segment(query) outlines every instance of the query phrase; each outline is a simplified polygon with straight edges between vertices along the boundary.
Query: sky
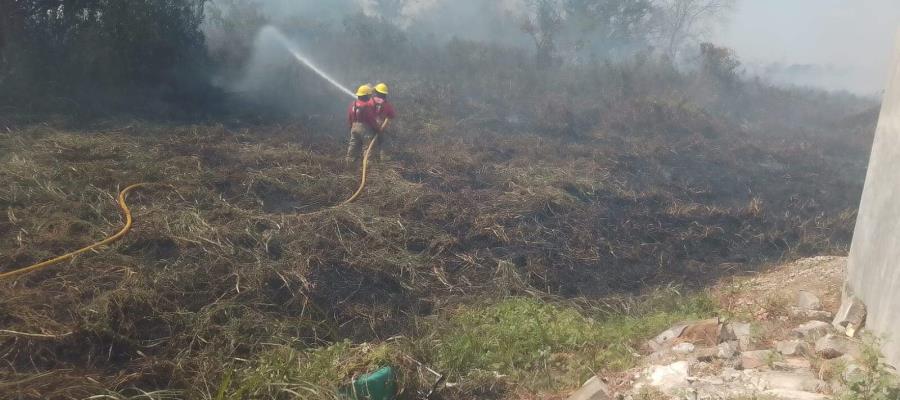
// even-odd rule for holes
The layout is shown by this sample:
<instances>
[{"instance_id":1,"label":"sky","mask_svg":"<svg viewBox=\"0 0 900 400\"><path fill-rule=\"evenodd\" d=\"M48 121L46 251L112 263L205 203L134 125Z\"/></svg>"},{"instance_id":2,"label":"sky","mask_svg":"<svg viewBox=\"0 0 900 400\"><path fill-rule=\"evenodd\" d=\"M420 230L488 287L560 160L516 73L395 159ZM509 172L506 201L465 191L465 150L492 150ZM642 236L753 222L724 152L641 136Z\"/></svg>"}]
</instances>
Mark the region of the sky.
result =
<instances>
[{"instance_id":1,"label":"sky","mask_svg":"<svg viewBox=\"0 0 900 400\"><path fill-rule=\"evenodd\" d=\"M900 29L900 0L740 0L732 17L716 36L715 41L734 48L749 72L764 75L776 82L802 84L837 90L846 90L861 94L878 94L885 86L897 30ZM777 68L771 64L781 64Z\"/></svg>"}]
</instances>

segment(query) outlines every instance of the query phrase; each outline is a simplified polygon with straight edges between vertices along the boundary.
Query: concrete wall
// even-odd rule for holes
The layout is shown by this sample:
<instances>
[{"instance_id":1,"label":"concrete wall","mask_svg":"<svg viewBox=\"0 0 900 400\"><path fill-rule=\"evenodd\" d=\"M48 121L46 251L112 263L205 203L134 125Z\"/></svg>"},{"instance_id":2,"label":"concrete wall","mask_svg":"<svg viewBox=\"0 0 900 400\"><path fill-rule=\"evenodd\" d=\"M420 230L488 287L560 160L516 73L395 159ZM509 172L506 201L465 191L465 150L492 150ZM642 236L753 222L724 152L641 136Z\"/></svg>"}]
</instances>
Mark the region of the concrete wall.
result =
<instances>
[{"instance_id":1,"label":"concrete wall","mask_svg":"<svg viewBox=\"0 0 900 400\"><path fill-rule=\"evenodd\" d=\"M894 365L900 367L900 33L898 33L889 80L876 133L849 259L848 289L866 304L868 312L866 327L876 333L887 337L884 350L885 354Z\"/></svg>"}]
</instances>

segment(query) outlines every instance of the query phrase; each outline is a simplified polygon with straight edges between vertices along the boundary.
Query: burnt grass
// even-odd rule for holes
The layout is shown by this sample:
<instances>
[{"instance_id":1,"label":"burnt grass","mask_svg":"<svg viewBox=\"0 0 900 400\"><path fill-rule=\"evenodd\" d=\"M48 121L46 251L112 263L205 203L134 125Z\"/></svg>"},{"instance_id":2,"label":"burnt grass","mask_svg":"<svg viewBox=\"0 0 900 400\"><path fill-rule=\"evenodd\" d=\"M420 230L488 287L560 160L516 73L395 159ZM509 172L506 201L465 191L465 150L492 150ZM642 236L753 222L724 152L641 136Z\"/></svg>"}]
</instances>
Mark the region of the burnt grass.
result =
<instances>
[{"instance_id":1,"label":"burnt grass","mask_svg":"<svg viewBox=\"0 0 900 400\"><path fill-rule=\"evenodd\" d=\"M129 387L186 390L189 398L213 390L232 360L252 358L272 343L302 348L340 340L375 341L410 332L415 317L432 315L449 304L523 291L567 298L598 299L674 282L698 289L724 276L761 268L778 260L848 251L866 161L840 150L844 142L791 138L756 137L700 116L671 127L613 122L580 135L539 135L517 128L486 130L464 124L434 131L411 125L399 128L395 161L375 165L366 194L354 205L329 209L354 191L358 170L340 163L345 137L341 129L309 131L300 125L249 126L125 124L115 128L65 129L46 124L25 125L0 134L0 271L8 271L89 244L117 230L121 223L113 197L124 185L141 181L164 183L133 193L129 200L135 213L136 227L124 240L106 249L0 285L0 393L16 393L19 398L79 398ZM527 286L511 288L500 261L510 261Z\"/></svg>"}]
</instances>

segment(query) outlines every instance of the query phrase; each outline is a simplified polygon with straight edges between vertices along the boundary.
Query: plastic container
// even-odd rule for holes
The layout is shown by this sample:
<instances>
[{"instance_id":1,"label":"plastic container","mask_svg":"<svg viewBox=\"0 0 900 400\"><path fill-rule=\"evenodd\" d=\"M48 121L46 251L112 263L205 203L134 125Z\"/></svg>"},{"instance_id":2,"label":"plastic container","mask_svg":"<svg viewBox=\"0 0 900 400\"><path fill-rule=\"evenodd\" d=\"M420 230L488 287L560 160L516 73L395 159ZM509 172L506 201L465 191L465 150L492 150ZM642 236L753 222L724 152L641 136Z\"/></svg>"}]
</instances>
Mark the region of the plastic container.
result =
<instances>
[{"instance_id":1,"label":"plastic container","mask_svg":"<svg viewBox=\"0 0 900 400\"><path fill-rule=\"evenodd\" d=\"M357 400L395 400L397 390L396 375L393 367L385 367L373 372L356 378L349 387L342 390L341 397L346 399Z\"/></svg>"}]
</instances>

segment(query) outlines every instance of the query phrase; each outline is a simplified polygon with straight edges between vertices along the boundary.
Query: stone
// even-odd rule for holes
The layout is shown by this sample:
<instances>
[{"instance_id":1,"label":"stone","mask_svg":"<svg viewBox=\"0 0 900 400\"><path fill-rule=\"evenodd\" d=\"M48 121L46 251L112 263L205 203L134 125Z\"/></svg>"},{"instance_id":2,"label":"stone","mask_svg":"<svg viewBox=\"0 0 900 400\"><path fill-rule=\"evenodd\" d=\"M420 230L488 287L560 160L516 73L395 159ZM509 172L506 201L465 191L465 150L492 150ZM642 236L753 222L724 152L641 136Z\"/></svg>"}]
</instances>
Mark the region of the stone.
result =
<instances>
[{"instance_id":1,"label":"stone","mask_svg":"<svg viewBox=\"0 0 900 400\"><path fill-rule=\"evenodd\" d=\"M861 352L857 344L846 338L830 334L829 334L816 341L815 346L815 351L817 355L825 359L832 359L846 355L856 358L861 357Z\"/></svg>"},{"instance_id":2,"label":"stone","mask_svg":"<svg viewBox=\"0 0 900 400\"><path fill-rule=\"evenodd\" d=\"M833 323L834 327L839 331L846 332L849 336L853 337L858 330L864 326L866 318L867 312L865 304L859 299L854 296L849 296L845 295L841 307L835 316Z\"/></svg>"},{"instance_id":3,"label":"stone","mask_svg":"<svg viewBox=\"0 0 900 400\"><path fill-rule=\"evenodd\" d=\"M795 337L811 341L819 339L829 333L832 329L832 325L822 321L810 321L796 328L792 332Z\"/></svg>"},{"instance_id":4,"label":"stone","mask_svg":"<svg viewBox=\"0 0 900 400\"><path fill-rule=\"evenodd\" d=\"M679 358L672 352L671 348L665 348L654 352L647 356L647 361L651 364L658 365L667 364L677 360Z\"/></svg>"},{"instance_id":5,"label":"stone","mask_svg":"<svg viewBox=\"0 0 900 400\"><path fill-rule=\"evenodd\" d=\"M687 326L678 337L680 341L697 345L710 346L716 346L719 342L721 327L718 317L692 323Z\"/></svg>"},{"instance_id":6,"label":"stone","mask_svg":"<svg viewBox=\"0 0 900 400\"><path fill-rule=\"evenodd\" d=\"M827 383L815 377L812 372L808 371L783 372L779 371L764 372L760 375L763 386L767 389L781 389L812 392L818 392L824 390L828 387Z\"/></svg>"},{"instance_id":7,"label":"stone","mask_svg":"<svg viewBox=\"0 0 900 400\"><path fill-rule=\"evenodd\" d=\"M828 396L821 394L802 391L782 389L774 389L770 390L763 391L763 396L769 396L776 399L783 400L829 400Z\"/></svg>"},{"instance_id":8,"label":"stone","mask_svg":"<svg viewBox=\"0 0 900 400\"><path fill-rule=\"evenodd\" d=\"M680 361L669 365L663 366L653 366L648 370L649 384L663 392L668 393L672 393L679 389L685 388L689 386L690 370L690 364L685 361Z\"/></svg>"},{"instance_id":9,"label":"stone","mask_svg":"<svg viewBox=\"0 0 900 400\"><path fill-rule=\"evenodd\" d=\"M742 351L749 350L752 341L751 324L735 322L727 324L724 330L725 334L726 340L737 340Z\"/></svg>"},{"instance_id":10,"label":"stone","mask_svg":"<svg viewBox=\"0 0 900 400\"><path fill-rule=\"evenodd\" d=\"M721 343L717 347L717 352L716 357L722 359L731 359L738 355L739 349L739 342L735 340Z\"/></svg>"},{"instance_id":11,"label":"stone","mask_svg":"<svg viewBox=\"0 0 900 400\"><path fill-rule=\"evenodd\" d=\"M696 348L692 354L695 359L702 362L710 362L717 358L718 352L718 347L705 347L703 348Z\"/></svg>"},{"instance_id":12,"label":"stone","mask_svg":"<svg viewBox=\"0 0 900 400\"><path fill-rule=\"evenodd\" d=\"M775 362L773 366L775 369L784 371L811 370L812 368L811 362L807 358L801 357L789 357L779 361Z\"/></svg>"},{"instance_id":13,"label":"stone","mask_svg":"<svg viewBox=\"0 0 900 400\"><path fill-rule=\"evenodd\" d=\"M686 342L681 343L676 344L678 345L673 346L672 351L678 354L686 355L692 353L696 349L694 344Z\"/></svg>"},{"instance_id":14,"label":"stone","mask_svg":"<svg viewBox=\"0 0 900 400\"><path fill-rule=\"evenodd\" d=\"M661 350L675 339L679 337L688 325L689 324L678 324L664 331L648 342L648 346L652 351L656 352Z\"/></svg>"},{"instance_id":15,"label":"stone","mask_svg":"<svg viewBox=\"0 0 900 400\"><path fill-rule=\"evenodd\" d=\"M821 300L814 294L808 291L802 290L798 292L796 304L798 308L805 310L822 310L822 305Z\"/></svg>"},{"instance_id":16,"label":"stone","mask_svg":"<svg viewBox=\"0 0 900 400\"><path fill-rule=\"evenodd\" d=\"M777 342L775 347L777 351L781 354L785 356L801 356L809 354L809 346L805 342L798 340L791 340L785 341Z\"/></svg>"},{"instance_id":17,"label":"stone","mask_svg":"<svg viewBox=\"0 0 900 400\"><path fill-rule=\"evenodd\" d=\"M741 367L746 370L749 369L755 369L769 365L777 361L777 356L775 352L771 350L759 350L755 351L749 351L741 353Z\"/></svg>"},{"instance_id":18,"label":"stone","mask_svg":"<svg viewBox=\"0 0 900 400\"><path fill-rule=\"evenodd\" d=\"M814 320L826 322L829 322L833 320L833 316L831 312L826 311L822 310L810 310L797 307L791 307L790 312L791 317L798 319Z\"/></svg>"},{"instance_id":19,"label":"stone","mask_svg":"<svg viewBox=\"0 0 900 400\"><path fill-rule=\"evenodd\" d=\"M583 384L583 386L574 393L568 397L568 400L611 400L614 398L610 389L599 377L594 376Z\"/></svg>"}]
</instances>

